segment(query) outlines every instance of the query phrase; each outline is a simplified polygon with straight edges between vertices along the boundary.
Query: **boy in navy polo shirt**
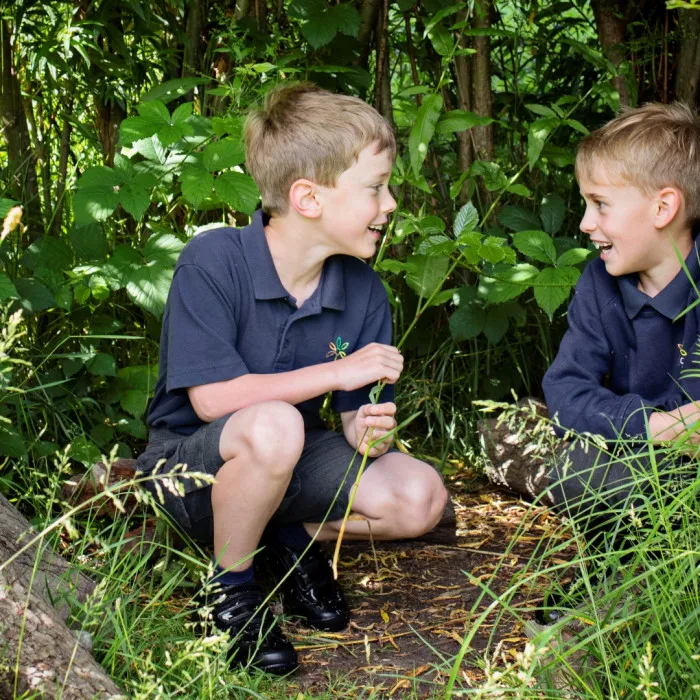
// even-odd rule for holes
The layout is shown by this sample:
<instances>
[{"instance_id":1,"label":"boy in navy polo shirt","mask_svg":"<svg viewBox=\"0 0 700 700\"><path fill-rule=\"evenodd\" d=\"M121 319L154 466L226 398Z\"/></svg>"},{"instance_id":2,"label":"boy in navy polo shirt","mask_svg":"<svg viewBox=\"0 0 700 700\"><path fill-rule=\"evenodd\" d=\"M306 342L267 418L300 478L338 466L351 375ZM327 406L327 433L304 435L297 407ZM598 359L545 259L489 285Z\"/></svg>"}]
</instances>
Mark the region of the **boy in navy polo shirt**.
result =
<instances>
[{"instance_id":1,"label":"boy in navy polo shirt","mask_svg":"<svg viewBox=\"0 0 700 700\"><path fill-rule=\"evenodd\" d=\"M652 471L648 450L638 442L648 438L657 443L683 440L688 447L699 445L700 393L700 307L697 303L700 280L699 251L693 233L700 221L700 122L687 106L678 103L670 105L650 104L625 112L583 140L576 158L576 176L587 207L580 226L601 254L585 268L568 311L569 327L555 360L543 379L543 387L549 411L565 429L602 435L611 447L606 451L576 442L553 466L549 496L556 507L577 518L590 540L597 541L608 532L618 532L636 515L653 505L651 489L646 488L643 475ZM656 457L664 483L695 477L695 469L677 456L663 457L660 451Z\"/></svg>"},{"instance_id":2,"label":"boy in navy polo shirt","mask_svg":"<svg viewBox=\"0 0 700 700\"><path fill-rule=\"evenodd\" d=\"M267 95L263 109L252 113L246 123L247 166L262 193L262 208L245 229L220 228L200 234L185 247L177 265L163 320L159 379L149 413L149 446L138 462L141 472L167 471L184 462L190 471L216 475L214 486L205 486L183 477L184 497L166 491L164 506L180 527L201 542L214 544L214 593L203 595L217 629L231 633L233 658L273 673L285 673L298 666L296 652L275 623L266 617L252 567L252 554L263 547L256 559L278 579L294 569L282 588L286 610L322 630L341 630L349 620L348 608L323 553L315 543L300 557L312 539L335 540L362 455L369 451L369 465L360 479L345 537L385 539L415 537L433 528L441 517L447 497L441 478L432 466L390 449L390 439L368 448L368 429L379 439L396 426L393 386L401 374L404 359L391 342L391 317L386 292L374 271L363 260L371 257L396 204L388 188L395 151L394 134L385 119L358 98L331 94L306 83L278 88ZM328 391L342 422L342 434L327 430L318 414ZM369 390L379 381L388 383L377 404L370 403Z\"/></svg>"}]
</instances>

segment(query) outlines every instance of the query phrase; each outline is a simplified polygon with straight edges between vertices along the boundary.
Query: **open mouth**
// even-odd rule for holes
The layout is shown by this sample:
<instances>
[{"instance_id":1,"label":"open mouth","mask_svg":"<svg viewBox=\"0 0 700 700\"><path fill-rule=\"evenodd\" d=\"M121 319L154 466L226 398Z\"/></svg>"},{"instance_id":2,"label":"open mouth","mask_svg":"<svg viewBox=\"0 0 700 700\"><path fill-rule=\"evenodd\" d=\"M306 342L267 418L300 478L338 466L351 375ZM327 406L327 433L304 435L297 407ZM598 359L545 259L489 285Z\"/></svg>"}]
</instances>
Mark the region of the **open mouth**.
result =
<instances>
[{"instance_id":1,"label":"open mouth","mask_svg":"<svg viewBox=\"0 0 700 700\"><path fill-rule=\"evenodd\" d=\"M371 225L367 228L380 236L382 235L384 229L384 225Z\"/></svg>"},{"instance_id":2,"label":"open mouth","mask_svg":"<svg viewBox=\"0 0 700 700\"><path fill-rule=\"evenodd\" d=\"M593 241L592 242L592 243L597 250L602 250L600 251L606 252L612 249L614 245L610 244L606 244Z\"/></svg>"}]
</instances>

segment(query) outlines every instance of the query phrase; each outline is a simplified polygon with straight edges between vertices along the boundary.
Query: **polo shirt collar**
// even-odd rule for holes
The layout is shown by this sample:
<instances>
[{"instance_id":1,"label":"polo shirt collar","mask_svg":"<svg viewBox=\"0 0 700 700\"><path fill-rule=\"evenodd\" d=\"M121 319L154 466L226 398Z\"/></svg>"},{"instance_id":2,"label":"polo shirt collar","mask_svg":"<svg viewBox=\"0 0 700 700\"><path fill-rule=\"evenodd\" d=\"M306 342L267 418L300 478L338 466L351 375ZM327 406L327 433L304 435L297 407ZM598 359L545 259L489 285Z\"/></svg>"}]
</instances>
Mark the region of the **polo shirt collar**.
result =
<instances>
[{"instance_id":1,"label":"polo shirt collar","mask_svg":"<svg viewBox=\"0 0 700 700\"><path fill-rule=\"evenodd\" d=\"M270 217L261 210L256 210L253 215L251 223L241 231L242 246L248 267L250 271L256 300L269 300L286 298L290 295L281 282L273 261L264 230ZM320 299L321 307L343 311L345 306L344 271L341 256L333 256L325 261L318 292L313 295Z\"/></svg>"},{"instance_id":2,"label":"polo shirt collar","mask_svg":"<svg viewBox=\"0 0 700 700\"><path fill-rule=\"evenodd\" d=\"M619 279L619 285L626 314L631 319L635 318L646 304L670 320L676 318L688 305L688 297L691 289L691 285L685 270L681 269L671 282L658 294L654 297L650 297L637 288L638 280L638 274L625 275ZM698 247L700 237L696 237L692 248L685 260L691 278L697 282L700 278L700 251Z\"/></svg>"}]
</instances>

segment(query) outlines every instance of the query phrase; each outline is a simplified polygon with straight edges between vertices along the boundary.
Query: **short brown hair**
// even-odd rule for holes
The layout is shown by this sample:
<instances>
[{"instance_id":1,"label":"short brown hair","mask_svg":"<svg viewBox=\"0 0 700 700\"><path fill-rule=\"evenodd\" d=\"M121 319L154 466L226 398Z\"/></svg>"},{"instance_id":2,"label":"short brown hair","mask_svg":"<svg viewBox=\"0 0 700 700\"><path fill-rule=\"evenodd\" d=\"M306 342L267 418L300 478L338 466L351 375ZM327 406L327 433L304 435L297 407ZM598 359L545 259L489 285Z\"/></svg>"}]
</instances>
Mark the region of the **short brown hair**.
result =
<instances>
[{"instance_id":1,"label":"short brown hair","mask_svg":"<svg viewBox=\"0 0 700 700\"><path fill-rule=\"evenodd\" d=\"M266 95L263 108L251 111L245 123L244 136L247 155L247 166L261 193L263 209L270 214L283 214L287 212L289 188L296 179L306 178L320 185L330 187L335 186L339 175L353 165L364 148L373 143L377 142L377 153L387 149L394 160L396 149L394 133L387 121L372 107L358 98L327 92L310 83L296 83L277 86Z\"/></svg>"},{"instance_id":2,"label":"short brown hair","mask_svg":"<svg viewBox=\"0 0 700 700\"><path fill-rule=\"evenodd\" d=\"M602 166L611 181L633 185L648 194L667 186L675 186L684 194L687 224L694 229L700 221L700 122L695 111L684 103L675 102L671 104L649 103L634 109L628 109L599 129L586 136L579 146L575 166L577 181L594 179L596 168Z\"/></svg>"}]
</instances>

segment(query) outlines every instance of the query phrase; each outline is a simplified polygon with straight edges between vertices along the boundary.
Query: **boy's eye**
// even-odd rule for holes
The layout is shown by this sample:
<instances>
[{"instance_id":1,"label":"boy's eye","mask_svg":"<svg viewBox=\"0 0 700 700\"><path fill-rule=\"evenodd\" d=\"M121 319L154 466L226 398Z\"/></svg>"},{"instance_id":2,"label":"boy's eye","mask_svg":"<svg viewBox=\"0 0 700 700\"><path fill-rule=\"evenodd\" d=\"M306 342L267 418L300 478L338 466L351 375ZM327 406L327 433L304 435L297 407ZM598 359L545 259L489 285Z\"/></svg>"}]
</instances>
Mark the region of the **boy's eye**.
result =
<instances>
[{"instance_id":1,"label":"boy's eye","mask_svg":"<svg viewBox=\"0 0 700 700\"><path fill-rule=\"evenodd\" d=\"M371 190L372 189L378 192L382 189L383 185L382 184L379 184L371 186Z\"/></svg>"}]
</instances>

